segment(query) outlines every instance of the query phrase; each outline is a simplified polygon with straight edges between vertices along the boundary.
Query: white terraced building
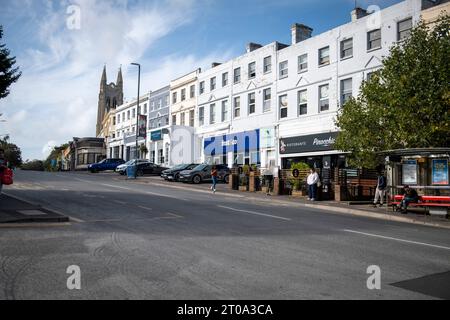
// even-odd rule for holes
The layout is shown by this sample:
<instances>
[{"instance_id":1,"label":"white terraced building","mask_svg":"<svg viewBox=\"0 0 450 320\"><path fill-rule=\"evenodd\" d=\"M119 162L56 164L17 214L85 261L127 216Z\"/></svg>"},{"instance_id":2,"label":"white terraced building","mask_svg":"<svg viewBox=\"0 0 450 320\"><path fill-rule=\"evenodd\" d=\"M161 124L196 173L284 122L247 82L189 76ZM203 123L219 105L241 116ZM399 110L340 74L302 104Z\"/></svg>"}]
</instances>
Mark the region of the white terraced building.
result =
<instances>
[{"instance_id":1,"label":"white terraced building","mask_svg":"<svg viewBox=\"0 0 450 320\"><path fill-rule=\"evenodd\" d=\"M337 132L334 122L339 106L352 96L357 96L361 84L374 71L381 67L383 57L387 56L392 45L408 36L412 26L420 20L423 0L407 0L385 9L371 13L359 8L351 12L351 22L315 36L310 27L299 24L292 25L292 44L286 45L275 42L265 46L250 43L244 55L222 64L213 64L212 68L198 74L199 93L196 112L196 135L202 148L197 150L196 159L203 162L233 164L259 164L263 168L274 166L289 168L293 162L303 161L320 168L345 167L345 154L332 148Z\"/></svg>"},{"instance_id":2,"label":"white terraced building","mask_svg":"<svg viewBox=\"0 0 450 320\"><path fill-rule=\"evenodd\" d=\"M149 106L149 100L150 94L146 94L140 97L139 106L139 112L137 112L137 101L136 99L119 106L116 109L114 122L115 126L115 131L108 140L107 150L110 152L109 157L114 158L121 158L127 161L136 158L136 120L137 114L145 114L148 118ZM145 138L138 138L138 145L146 144ZM138 149L138 158L148 158L149 154L141 155Z\"/></svg>"}]
</instances>

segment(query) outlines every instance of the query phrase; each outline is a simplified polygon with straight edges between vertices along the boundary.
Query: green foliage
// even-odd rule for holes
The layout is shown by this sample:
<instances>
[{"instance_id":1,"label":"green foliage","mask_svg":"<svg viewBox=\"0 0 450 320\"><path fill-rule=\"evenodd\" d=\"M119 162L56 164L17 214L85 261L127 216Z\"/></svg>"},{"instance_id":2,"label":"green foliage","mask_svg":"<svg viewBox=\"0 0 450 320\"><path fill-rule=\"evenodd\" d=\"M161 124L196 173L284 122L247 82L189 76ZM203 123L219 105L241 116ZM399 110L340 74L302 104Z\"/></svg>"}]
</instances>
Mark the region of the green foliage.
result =
<instances>
[{"instance_id":1,"label":"green foliage","mask_svg":"<svg viewBox=\"0 0 450 320\"><path fill-rule=\"evenodd\" d=\"M16 61L15 57L10 57L10 51L6 48L5 44L0 44L0 99L4 98L9 95L10 91L9 90L10 85L16 82L20 78L21 74L18 67L14 67ZM0 41L3 36L3 28L0 24Z\"/></svg>"},{"instance_id":2,"label":"green foliage","mask_svg":"<svg viewBox=\"0 0 450 320\"><path fill-rule=\"evenodd\" d=\"M44 171L44 165L43 161L39 160L31 160L33 161L28 161L22 164L21 167L22 170L37 171Z\"/></svg>"},{"instance_id":3,"label":"green foliage","mask_svg":"<svg viewBox=\"0 0 450 320\"><path fill-rule=\"evenodd\" d=\"M300 171L305 170L309 170L310 168L310 167L307 163L301 162L298 162L291 164L291 170L295 170L296 169Z\"/></svg>"},{"instance_id":4,"label":"green foliage","mask_svg":"<svg viewBox=\"0 0 450 320\"><path fill-rule=\"evenodd\" d=\"M53 148L53 149L47 158L43 163L45 170L50 171L57 171L58 169L58 164L59 164L61 160L62 152L64 150L68 147L68 144L63 144L63 145L56 147ZM52 161L55 160L56 162L56 167L52 167Z\"/></svg>"},{"instance_id":5,"label":"green foliage","mask_svg":"<svg viewBox=\"0 0 450 320\"><path fill-rule=\"evenodd\" d=\"M301 177L301 176L298 178L293 178L289 179L289 182L293 189L293 190L300 191L304 182L305 182L305 177ZM291 170L295 170L296 169L300 171L300 172L303 171L310 169L310 166L307 164L303 162L299 162L291 164Z\"/></svg>"},{"instance_id":6,"label":"green foliage","mask_svg":"<svg viewBox=\"0 0 450 320\"><path fill-rule=\"evenodd\" d=\"M335 148L352 153L348 158L351 166L374 168L378 164L377 153L381 151L406 148L450 147L450 123L449 119L450 99L450 15L441 17L431 30L422 22L412 30L410 37L394 45L390 51L390 55L383 60L383 68L374 73L370 80L363 82L359 96L347 102L338 113L336 124L340 131Z\"/></svg>"},{"instance_id":7,"label":"green foliage","mask_svg":"<svg viewBox=\"0 0 450 320\"><path fill-rule=\"evenodd\" d=\"M243 169L243 174L248 175L249 175L251 169L249 165L245 165L241 168Z\"/></svg>"},{"instance_id":8,"label":"green foliage","mask_svg":"<svg viewBox=\"0 0 450 320\"><path fill-rule=\"evenodd\" d=\"M143 144L140 144L139 149L140 147L140 151L144 158L145 156L148 152L148 149L145 144L141 143Z\"/></svg>"},{"instance_id":9,"label":"green foliage","mask_svg":"<svg viewBox=\"0 0 450 320\"><path fill-rule=\"evenodd\" d=\"M14 144L9 142L9 137L7 136L0 140L0 149L4 149L4 156L9 166L14 167L19 167L22 163L21 151L19 147L18 146Z\"/></svg>"},{"instance_id":10,"label":"green foliage","mask_svg":"<svg viewBox=\"0 0 450 320\"><path fill-rule=\"evenodd\" d=\"M249 178L248 176L243 174L239 178L239 186L247 186L249 182Z\"/></svg>"}]
</instances>

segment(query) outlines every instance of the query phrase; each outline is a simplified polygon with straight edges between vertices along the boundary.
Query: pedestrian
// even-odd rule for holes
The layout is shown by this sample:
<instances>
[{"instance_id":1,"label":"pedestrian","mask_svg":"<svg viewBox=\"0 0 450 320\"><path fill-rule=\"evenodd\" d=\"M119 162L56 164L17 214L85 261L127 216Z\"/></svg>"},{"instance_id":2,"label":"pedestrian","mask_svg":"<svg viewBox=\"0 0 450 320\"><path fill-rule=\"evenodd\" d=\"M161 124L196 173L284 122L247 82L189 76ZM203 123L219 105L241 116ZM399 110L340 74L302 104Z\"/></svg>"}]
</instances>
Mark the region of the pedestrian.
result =
<instances>
[{"instance_id":1,"label":"pedestrian","mask_svg":"<svg viewBox=\"0 0 450 320\"><path fill-rule=\"evenodd\" d=\"M380 203L380 207L382 207L383 206L386 189L387 185L386 178L380 171L378 174L377 181L377 183L374 200L373 206L376 207L377 207L378 200Z\"/></svg>"},{"instance_id":2,"label":"pedestrian","mask_svg":"<svg viewBox=\"0 0 450 320\"><path fill-rule=\"evenodd\" d=\"M310 173L307 178L308 190L308 200L312 201L316 201L317 200L317 196L318 184L320 182L320 178L318 174L314 168L310 168Z\"/></svg>"},{"instance_id":3,"label":"pedestrian","mask_svg":"<svg viewBox=\"0 0 450 320\"><path fill-rule=\"evenodd\" d=\"M401 211L402 214L407 214L407 209L409 204L412 203L417 203L419 199L419 197L417 191L409 187L411 186L405 184L404 189L404 195L399 208L397 208L397 211Z\"/></svg>"},{"instance_id":4,"label":"pedestrian","mask_svg":"<svg viewBox=\"0 0 450 320\"><path fill-rule=\"evenodd\" d=\"M211 170L212 183L211 190L214 192L212 193L216 193L216 189L217 179L218 174L217 167L214 165Z\"/></svg>"},{"instance_id":5,"label":"pedestrian","mask_svg":"<svg viewBox=\"0 0 450 320\"><path fill-rule=\"evenodd\" d=\"M0 193L1 195L3 184L3 175L6 168L6 162L4 154L4 150L2 149L0 149Z\"/></svg>"}]
</instances>

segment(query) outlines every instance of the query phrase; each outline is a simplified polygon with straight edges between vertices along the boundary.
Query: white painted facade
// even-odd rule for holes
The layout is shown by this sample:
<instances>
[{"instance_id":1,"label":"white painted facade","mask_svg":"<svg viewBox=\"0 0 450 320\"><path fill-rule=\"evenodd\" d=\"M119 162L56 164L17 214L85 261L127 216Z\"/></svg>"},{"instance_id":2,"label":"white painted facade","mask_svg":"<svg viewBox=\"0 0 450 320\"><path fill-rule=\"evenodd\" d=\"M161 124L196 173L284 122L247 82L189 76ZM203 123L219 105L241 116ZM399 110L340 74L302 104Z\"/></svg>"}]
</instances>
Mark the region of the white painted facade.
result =
<instances>
[{"instance_id":1,"label":"white painted facade","mask_svg":"<svg viewBox=\"0 0 450 320\"><path fill-rule=\"evenodd\" d=\"M275 136L273 147L265 148L261 147L260 164L263 169L271 166L268 157L274 159L277 166L282 166L282 157L300 157L343 153L335 150L280 155L278 143L282 138L306 136L337 131L334 122L339 107L343 100L343 94L357 96L362 82L369 74L382 66L382 59L389 54L390 47L399 40L399 28L401 22L411 18L412 26L420 19L421 9L421 0L407 0L382 10L367 15L363 10L352 12L352 22L313 37L305 36L305 29L297 29L297 35L293 33L293 43L286 47L276 42L254 50L225 63L200 73L198 77L198 85L205 90L198 96L195 125L198 143L201 147L197 149L196 161L224 163L225 159L216 156L211 158L203 153L203 144L206 139L227 134L259 129L272 128ZM299 114L299 91L306 90L306 114ZM320 110L319 89L324 95L328 91L328 109ZM255 93L255 113L249 113L249 97L250 93ZM307 69L299 70L299 56L307 55ZM271 72L264 72L264 58L271 56ZM264 110L264 90L271 88L271 98ZM240 97L240 116L234 115L234 100ZM319 62L319 49L328 48L329 58L323 53L323 66ZM255 63L256 77L249 79L249 65ZM226 158L229 167L236 162L233 153L229 152ZM234 84L234 70L240 67L240 83ZM228 105L228 118L222 119L222 102ZM286 117L282 116L280 108L280 98L287 107ZM222 78L223 73L228 73L228 83L223 87ZM211 91L211 80L215 77L215 88ZM341 48L346 48L347 55L341 56ZM378 38L377 29L381 32L381 40L376 42ZM211 112L215 107L215 117L211 118ZM374 40L370 48L369 38ZM324 105L327 99L321 99ZM328 90L321 87L328 85ZM287 71L281 72L287 66Z\"/></svg>"},{"instance_id":2,"label":"white painted facade","mask_svg":"<svg viewBox=\"0 0 450 320\"><path fill-rule=\"evenodd\" d=\"M285 49L279 51L278 61L288 61L289 69L288 77L278 80L278 86L277 98L287 94L288 110L287 118L281 118L278 104L277 111L277 124L279 128L279 138L298 136L337 131L334 122L339 106L342 105L344 85L343 81L351 79L351 96L358 96L360 86L370 73L382 67L382 59L389 54L390 47L398 41L398 23L407 19L411 18L414 25L420 18L421 0L408 0L369 15L360 18L342 26L292 45ZM319 86L329 85L329 110L321 112L319 104ZM368 48L368 33L377 29L381 29L381 46L373 49ZM307 90L307 114L299 116L299 100L298 91ZM346 39L352 39L353 54L348 57L341 57L341 46ZM330 64L319 65L319 50L329 46ZM298 71L298 57L307 53L308 67L306 71ZM314 155L314 152L309 154L292 154L288 157ZM338 151L328 153L340 153Z\"/></svg>"},{"instance_id":3,"label":"white painted facade","mask_svg":"<svg viewBox=\"0 0 450 320\"><path fill-rule=\"evenodd\" d=\"M136 143L135 140L136 132L137 100L135 99L116 108L115 119L115 132L112 137L108 141L107 150L113 150L112 158L121 158L127 161L132 159L135 157L134 152ZM148 118L149 108L149 98L150 94L146 94L140 97L139 105L140 109L140 114L145 114ZM139 138L138 143L140 145L146 143L144 138ZM149 155L147 152L146 159Z\"/></svg>"},{"instance_id":4,"label":"white painted facade","mask_svg":"<svg viewBox=\"0 0 450 320\"><path fill-rule=\"evenodd\" d=\"M193 123L195 108L197 101L197 76L202 70L198 69L170 82L170 109L171 115L170 124L173 126L189 126L194 127Z\"/></svg>"},{"instance_id":5,"label":"white painted facade","mask_svg":"<svg viewBox=\"0 0 450 320\"><path fill-rule=\"evenodd\" d=\"M273 135L276 106L274 98L276 94L276 68L277 50L284 45L275 42L253 50L248 49L246 54L218 66L214 67L199 74L199 87L204 83L205 91L198 96L198 105L196 113L196 131L198 143L202 147L197 150L197 161L204 162L226 163L230 166L236 163L243 164L247 157L247 163L254 163L259 162L263 167L268 163L268 153L272 160L276 160L274 136L272 145L262 148L259 161L256 160L255 150L249 150L248 154L229 152L224 156L211 157L204 153L203 147L205 139L260 129L270 129ZM271 99L264 102L263 91L270 92ZM211 91L211 81L214 77L216 81L216 88ZM269 61L264 71L264 57ZM215 118L211 113L215 109ZM265 104L267 110L262 110ZM239 105L239 111L235 110Z\"/></svg>"}]
</instances>

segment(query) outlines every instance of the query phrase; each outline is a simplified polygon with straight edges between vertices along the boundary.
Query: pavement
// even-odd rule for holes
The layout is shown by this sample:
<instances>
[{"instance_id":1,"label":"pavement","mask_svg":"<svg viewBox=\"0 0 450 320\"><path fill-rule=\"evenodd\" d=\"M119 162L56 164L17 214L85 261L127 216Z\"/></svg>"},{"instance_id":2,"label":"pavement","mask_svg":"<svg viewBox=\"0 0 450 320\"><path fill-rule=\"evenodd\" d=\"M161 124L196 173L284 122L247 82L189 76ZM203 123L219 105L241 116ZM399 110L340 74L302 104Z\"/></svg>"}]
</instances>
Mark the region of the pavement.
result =
<instances>
[{"instance_id":1,"label":"pavement","mask_svg":"<svg viewBox=\"0 0 450 320\"><path fill-rule=\"evenodd\" d=\"M111 174L25 172L17 171L14 185L5 188L5 193L61 213L70 218L70 222L58 227L38 224L0 229L0 299L221 299L375 299L450 299L450 233L447 228L388 220L334 211L324 204L311 204L261 195L249 195L229 191L228 186L219 185L217 194L210 193L207 185L198 186L175 184L168 186L152 177L133 181ZM79 266L81 290L70 290L66 285L71 276L69 266ZM369 290L367 283L374 265L380 269L381 290Z\"/></svg>"},{"instance_id":2,"label":"pavement","mask_svg":"<svg viewBox=\"0 0 450 320\"><path fill-rule=\"evenodd\" d=\"M416 224L450 229L450 219L440 216L435 216L427 215L425 210L421 208L410 208L409 213L406 215L393 211L391 206L384 204L382 207L378 206L375 209L372 204L365 202L358 203L357 201L348 202L328 201L320 201L312 202L307 200L307 197L294 197L286 195L278 196L268 195L261 192L243 192L233 190L227 186L222 184L220 191L220 195L233 197L244 197L251 200L293 205L300 207L308 207L325 210L331 212L343 214L347 214L385 220ZM144 183L166 187L177 189L183 189L188 188L194 192L210 193L210 184L206 183L198 185L187 184L165 181L156 176L145 176L135 180L128 180L129 182L140 183ZM123 177L113 177L114 180L122 181L127 179Z\"/></svg>"},{"instance_id":3,"label":"pavement","mask_svg":"<svg viewBox=\"0 0 450 320\"><path fill-rule=\"evenodd\" d=\"M39 205L24 201L16 197L0 194L0 224L27 223L47 223L68 222L69 218L63 215L43 207Z\"/></svg>"}]
</instances>

